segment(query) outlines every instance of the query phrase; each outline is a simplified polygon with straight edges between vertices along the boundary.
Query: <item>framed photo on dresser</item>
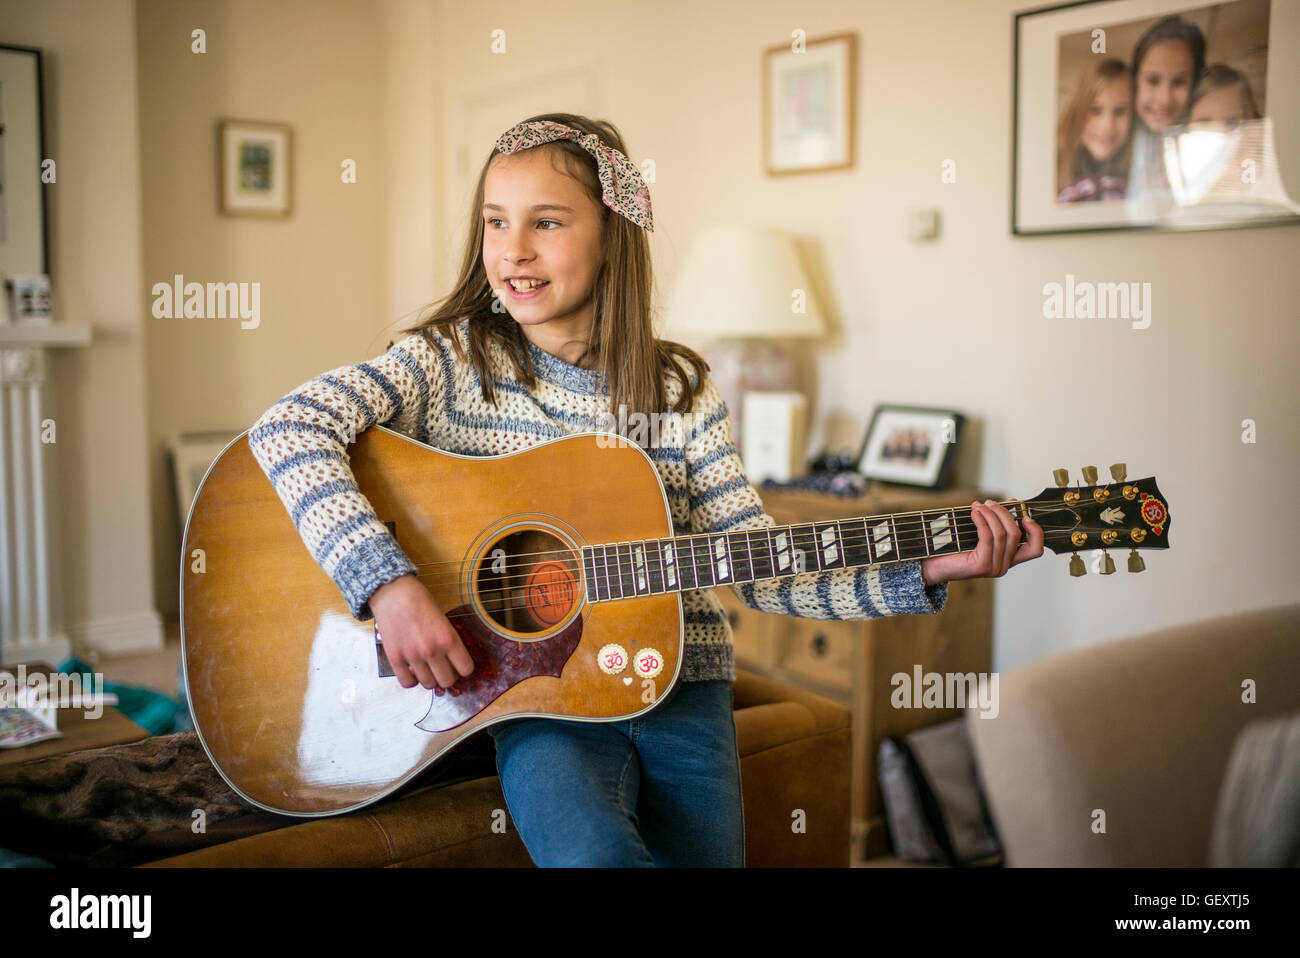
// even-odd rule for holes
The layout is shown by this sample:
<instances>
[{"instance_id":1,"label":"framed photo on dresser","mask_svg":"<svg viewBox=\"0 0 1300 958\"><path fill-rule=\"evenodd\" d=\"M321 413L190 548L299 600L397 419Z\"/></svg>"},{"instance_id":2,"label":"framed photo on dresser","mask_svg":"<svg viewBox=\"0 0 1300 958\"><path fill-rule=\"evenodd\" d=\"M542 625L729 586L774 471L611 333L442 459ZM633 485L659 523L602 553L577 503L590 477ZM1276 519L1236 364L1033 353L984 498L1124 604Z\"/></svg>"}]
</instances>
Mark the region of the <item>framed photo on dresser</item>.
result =
<instances>
[{"instance_id":1,"label":"framed photo on dresser","mask_svg":"<svg viewBox=\"0 0 1300 958\"><path fill-rule=\"evenodd\" d=\"M875 410L858 458L857 471L870 480L934 489L942 488L948 480L965 416L953 410L881 404Z\"/></svg>"}]
</instances>

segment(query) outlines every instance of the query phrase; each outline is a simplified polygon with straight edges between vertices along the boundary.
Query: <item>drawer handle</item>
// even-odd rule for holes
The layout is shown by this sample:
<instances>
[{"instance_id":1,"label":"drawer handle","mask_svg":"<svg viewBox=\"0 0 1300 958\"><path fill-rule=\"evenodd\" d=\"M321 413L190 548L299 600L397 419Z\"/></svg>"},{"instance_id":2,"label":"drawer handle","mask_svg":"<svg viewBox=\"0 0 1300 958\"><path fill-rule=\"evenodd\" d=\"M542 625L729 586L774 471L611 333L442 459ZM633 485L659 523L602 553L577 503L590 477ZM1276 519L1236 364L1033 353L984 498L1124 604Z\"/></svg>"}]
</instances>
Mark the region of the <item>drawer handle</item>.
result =
<instances>
[{"instance_id":1,"label":"drawer handle","mask_svg":"<svg viewBox=\"0 0 1300 958\"><path fill-rule=\"evenodd\" d=\"M811 641L811 647L814 654L818 656L823 656L827 654L829 644L825 633L817 633Z\"/></svg>"}]
</instances>

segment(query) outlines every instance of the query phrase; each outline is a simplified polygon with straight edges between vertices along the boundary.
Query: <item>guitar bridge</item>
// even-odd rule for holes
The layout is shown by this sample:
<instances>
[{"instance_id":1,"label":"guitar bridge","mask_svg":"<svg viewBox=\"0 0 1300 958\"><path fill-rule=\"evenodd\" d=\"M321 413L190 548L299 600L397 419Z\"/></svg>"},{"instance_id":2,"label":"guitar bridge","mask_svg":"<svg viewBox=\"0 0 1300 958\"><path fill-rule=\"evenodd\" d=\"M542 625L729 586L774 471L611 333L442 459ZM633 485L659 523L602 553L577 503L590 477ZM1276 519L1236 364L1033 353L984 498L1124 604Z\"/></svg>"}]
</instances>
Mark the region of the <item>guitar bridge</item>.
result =
<instances>
[{"instance_id":1,"label":"guitar bridge","mask_svg":"<svg viewBox=\"0 0 1300 958\"><path fill-rule=\"evenodd\" d=\"M382 638L376 620L374 626L374 639L376 647L378 677L395 677L395 673L387 656L382 642ZM383 521L390 533L396 539L396 521Z\"/></svg>"},{"instance_id":2,"label":"guitar bridge","mask_svg":"<svg viewBox=\"0 0 1300 958\"><path fill-rule=\"evenodd\" d=\"M378 671L378 677L394 677L395 673L387 656L383 645L381 635L376 624L374 631Z\"/></svg>"}]
</instances>

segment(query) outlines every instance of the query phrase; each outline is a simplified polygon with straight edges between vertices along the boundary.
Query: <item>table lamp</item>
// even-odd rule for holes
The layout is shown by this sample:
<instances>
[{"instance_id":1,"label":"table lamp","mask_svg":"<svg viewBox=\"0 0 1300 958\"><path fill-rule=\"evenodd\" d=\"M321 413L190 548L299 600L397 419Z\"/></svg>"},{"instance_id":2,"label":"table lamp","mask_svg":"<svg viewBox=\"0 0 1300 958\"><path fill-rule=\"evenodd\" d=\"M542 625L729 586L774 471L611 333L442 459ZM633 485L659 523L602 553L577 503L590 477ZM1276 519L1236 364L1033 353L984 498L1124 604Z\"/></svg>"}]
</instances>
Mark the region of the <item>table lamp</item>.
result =
<instances>
[{"instance_id":1,"label":"table lamp","mask_svg":"<svg viewBox=\"0 0 1300 958\"><path fill-rule=\"evenodd\" d=\"M665 314L665 332L669 339L705 339L707 344L698 350L710 362L710 372L731 413L738 447L742 445L744 396L750 392L797 392L797 370L784 339L815 338L825 335L824 317L790 235L776 228L723 224L703 228L690 243Z\"/></svg>"}]
</instances>

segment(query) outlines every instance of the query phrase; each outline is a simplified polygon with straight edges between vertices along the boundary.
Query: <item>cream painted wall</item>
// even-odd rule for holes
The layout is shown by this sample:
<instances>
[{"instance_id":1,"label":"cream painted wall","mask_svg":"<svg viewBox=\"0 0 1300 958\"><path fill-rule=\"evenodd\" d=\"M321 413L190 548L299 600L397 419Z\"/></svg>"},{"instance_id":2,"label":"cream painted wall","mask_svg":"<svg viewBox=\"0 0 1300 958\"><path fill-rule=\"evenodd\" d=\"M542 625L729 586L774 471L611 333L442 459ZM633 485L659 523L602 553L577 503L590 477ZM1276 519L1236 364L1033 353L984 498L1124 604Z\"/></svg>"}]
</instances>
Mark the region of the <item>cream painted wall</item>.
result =
<instances>
[{"instance_id":1,"label":"cream painted wall","mask_svg":"<svg viewBox=\"0 0 1300 958\"><path fill-rule=\"evenodd\" d=\"M1173 549L1147 556L1148 572L1118 574L1069 579L1065 558L1048 555L996 583L996 667L1005 670L1062 650L1220 613L1295 600L1294 563L1288 558L1300 521L1286 506L1300 458L1294 366L1300 344L1296 312L1300 229L1293 226L1182 234L1119 234L1016 238L1009 234L1012 17L1023 4L1009 0L920 0L916 2L700 3L669 0L637 9L636 31L597 0L574 0L534 18L534 5L512 2L444 3L439 56L446 116L465 100L527 88L573 63L595 62L600 113L620 126L635 160L656 161L654 255L663 294L693 233L721 219L777 225L800 237L838 332L820 348L814 392L814 441L857 447L874 403L948 404L982 420L983 439L974 480L989 492L1028 497L1051 483L1051 469L1128 462L1130 477L1155 475L1171 503ZM788 40L794 27L814 36L848 30L858 33L857 164L847 172L767 178L761 160L760 50ZM1069 273L1083 280L1151 282L1154 321L1140 332L1121 322L1050 321L1042 318L1043 286ZM935 244L915 245L904 239L905 210L918 205L941 208L944 233ZM439 232L444 275L463 244L461 197L450 197ZM1257 444L1239 441L1245 417L1258 423ZM504 28L507 53L492 54L488 34ZM941 183L940 163L956 160L957 183Z\"/></svg>"},{"instance_id":2,"label":"cream painted wall","mask_svg":"<svg viewBox=\"0 0 1300 958\"><path fill-rule=\"evenodd\" d=\"M57 181L47 187L51 278L56 318L91 323L94 342L84 349L50 351L43 414L56 420L56 442L47 448L55 633L63 627L77 651L160 647L162 631L153 595L152 527L154 519L144 463L148 462L146 329L141 300L142 275L138 125L134 18L132 0L63 0L57 4L0 0L0 33L6 43L43 49L46 155L56 163Z\"/></svg>"},{"instance_id":3,"label":"cream painted wall","mask_svg":"<svg viewBox=\"0 0 1300 958\"><path fill-rule=\"evenodd\" d=\"M393 159L407 144L385 136L386 110L400 100L388 67L394 57L406 57L405 77L428 32L427 15L411 38L399 44L385 31L373 5L343 0L171 2L167 0L138 0L145 274L140 300L147 311L151 285L181 273L187 281L260 283L261 325L247 331L228 319L148 319L149 477L155 520L154 553L158 605L168 616L177 614L180 533L165 446L172 433L226 429L240 433L277 399L313 375L382 353L395 305L390 264L398 262L417 272L408 259L390 255L389 225L400 222L399 212L388 208L389 197L428 196L427 186L389 193ZM223 216L217 207L217 121L223 117L277 121L293 126L293 211L287 220ZM206 53L191 53L191 30L206 30ZM356 161L357 183L342 182L343 160Z\"/></svg>"},{"instance_id":4,"label":"cream painted wall","mask_svg":"<svg viewBox=\"0 0 1300 958\"><path fill-rule=\"evenodd\" d=\"M464 197L454 193L455 147L465 103L517 102L532 88L594 81L595 111L621 126L635 158L656 160L654 253L664 294L692 234L722 219L779 225L799 237L837 332L819 348L812 390L815 440L855 446L877 401L953 405L982 420L982 441L971 475L990 492L1027 496L1050 482L1050 468L1127 460L1131 476L1156 474L1173 506L1173 550L1148 557L1148 573L1069 580L1063 558L1044 557L997 583L997 668L1006 669L1060 651L1163 625L1294 598L1286 547L1300 524L1285 507L1300 451L1291 368L1299 346L1295 310L1300 229L1016 238L1008 235L1012 0L697 4L673 0L638 10L638 35L595 0L539 8L519 2L457 3L444 0L163 2L114 0L67 0L35 5L0 0L8 40L48 49L50 139L61 168L51 207L56 297L65 311L102 329L93 348L56 361L62 554L58 586L72 624L156 639L153 607L174 615L179 541L164 442L173 431L244 429L277 398L316 373L378 354L412 311L446 292L463 243ZM813 36L850 29L859 33L858 164L846 172L768 179L761 171L759 53L798 26ZM224 115L287 121L295 128L294 216L284 222L222 217L215 208L215 120ZM1155 311L1151 329L1042 319L1042 288L1070 273L1095 280L1152 282ZM246 332L232 322L152 318L149 287L179 272L193 280L261 283L262 325ZM905 209L929 204L943 210L943 237L931 245L911 245L902 235ZM1257 420L1259 443L1240 443L1240 421ZM193 28L207 30L207 54L188 52ZM355 158L360 182L340 183L340 163ZM491 30L507 30L507 54L490 53ZM940 183L942 160L956 160L957 183Z\"/></svg>"}]
</instances>

